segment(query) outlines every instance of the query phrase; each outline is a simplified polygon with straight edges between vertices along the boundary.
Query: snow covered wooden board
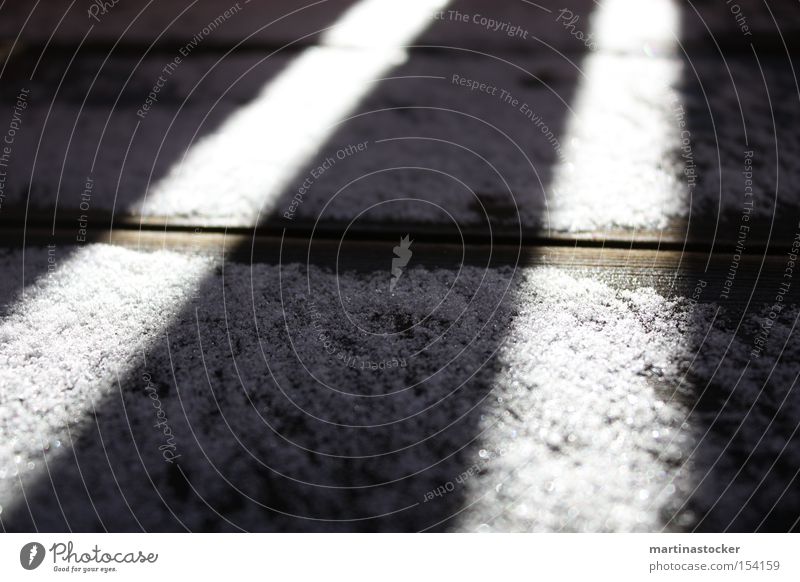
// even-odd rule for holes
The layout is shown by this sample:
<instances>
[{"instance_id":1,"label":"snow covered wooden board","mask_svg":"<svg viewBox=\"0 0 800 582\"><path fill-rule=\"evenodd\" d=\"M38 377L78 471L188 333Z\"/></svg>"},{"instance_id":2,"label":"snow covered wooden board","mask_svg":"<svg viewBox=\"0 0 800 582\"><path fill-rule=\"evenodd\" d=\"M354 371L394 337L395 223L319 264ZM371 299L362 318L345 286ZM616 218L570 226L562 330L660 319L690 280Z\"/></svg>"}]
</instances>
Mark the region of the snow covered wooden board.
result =
<instances>
[{"instance_id":1,"label":"snow covered wooden board","mask_svg":"<svg viewBox=\"0 0 800 582\"><path fill-rule=\"evenodd\" d=\"M265 27L298 2L155 2L140 15L132 3L80 3L58 24L68 3L55 0L39 6L23 29L30 5L6 2L0 10L0 140L0 292L0 525L4 530L529 531L787 530L798 527L797 342L797 255L800 248L799 90L785 49L796 50L797 2L723 2L652 0L456 2L379 0L320 2Z\"/></svg>"},{"instance_id":2,"label":"snow covered wooden board","mask_svg":"<svg viewBox=\"0 0 800 582\"><path fill-rule=\"evenodd\" d=\"M659 50L672 47L671 34L678 29L685 46L713 44L709 36L728 50L745 47L751 42L762 48L783 48L777 32L795 49L798 8L792 0L770 0L768 12L760 0L738 0L735 5L707 0L695 0L690 4L667 0L656 0L643 4L634 0L608 0L598 3L587 0L507 0L488 3L477 0L454 0L448 3L441 2L440 14L419 37L418 43L468 47L491 51L504 50L527 51L536 49L545 43L566 52L583 50L587 42L598 44L602 48L639 52L644 48ZM46 6L6 2L0 12L0 38L7 42L17 39L24 43L45 44L52 34L51 44L73 44L88 33L87 43L151 44L176 47L199 35L201 44L206 46L228 46L238 43L253 46L281 46L290 42L309 44L319 39L317 32L330 26L357 3L350 0L328 0L324 2L293 2L285 0L258 2L215 0L168 2L157 0L146 7L131 3L71 2L67 0L50 0ZM380 38L365 29L351 34L349 41L361 43L379 42ZM598 30L597 13L603 13L605 34ZM614 34L620 27L635 28L637 33ZM373 22L376 29L383 23Z\"/></svg>"},{"instance_id":3,"label":"snow covered wooden board","mask_svg":"<svg viewBox=\"0 0 800 582\"><path fill-rule=\"evenodd\" d=\"M783 257L771 259L760 297L742 303L754 261L740 268L735 284L738 300L720 300L718 267L706 277L698 267L705 258L662 253L569 249L527 249L522 267L459 265L459 254L413 242L413 256L390 294L392 245L347 246L338 256L353 269L335 271L333 263L219 261L204 254L130 250L116 246L27 248L24 264L40 277L21 294L10 277L2 279L2 296L12 299L2 322L2 384L15 394L0 419L3 471L0 483L1 520L7 530L91 530L381 530L620 531L754 529L786 531L797 517L797 490L789 485L798 463L793 437L799 402L790 387L798 348L788 337L797 311L787 306L770 329L758 359L750 355L772 307L773 284ZM2 254L3 273L19 273L21 250Z\"/></svg>"},{"instance_id":4,"label":"snow covered wooden board","mask_svg":"<svg viewBox=\"0 0 800 582\"><path fill-rule=\"evenodd\" d=\"M362 87L360 102L324 127L315 122L311 103L264 119L262 113L286 98L269 94L270 83L280 83L298 56L233 55L223 61L208 54L179 65L146 111L148 96L167 61L119 57L105 67L90 91L90 84L103 59L79 58L53 104L50 99L68 60L41 65L34 82L3 89L4 115L12 119L22 86L31 91L12 153L15 167L3 183L2 218L13 219L29 201L29 217L40 222L72 221L85 214L90 224L108 226L112 211L117 220L246 227L257 224L293 228L302 223L349 224L355 229L409 223L455 231L457 226L474 231L541 236L681 242L685 240L737 244L744 225L748 245L789 244L798 226L793 217L800 206L797 143L791 130L800 118L800 100L787 61L774 57L759 60L743 56L728 59L593 55L570 67L559 57L482 56L450 50L417 52L389 73L394 78ZM324 61L349 63L354 51L321 50ZM21 79L33 62L22 60L9 70ZM767 84L751 82L761 77L760 64Z\"/></svg>"}]
</instances>

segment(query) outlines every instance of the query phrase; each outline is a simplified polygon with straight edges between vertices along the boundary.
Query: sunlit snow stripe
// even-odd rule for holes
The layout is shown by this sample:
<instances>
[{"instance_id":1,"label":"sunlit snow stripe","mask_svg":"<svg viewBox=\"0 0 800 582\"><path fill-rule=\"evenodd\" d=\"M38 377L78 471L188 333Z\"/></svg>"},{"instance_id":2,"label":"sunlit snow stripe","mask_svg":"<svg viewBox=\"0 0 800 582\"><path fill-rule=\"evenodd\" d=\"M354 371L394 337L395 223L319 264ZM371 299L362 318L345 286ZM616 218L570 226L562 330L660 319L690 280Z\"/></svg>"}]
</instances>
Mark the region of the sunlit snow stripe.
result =
<instances>
[{"instance_id":1,"label":"sunlit snow stripe","mask_svg":"<svg viewBox=\"0 0 800 582\"><path fill-rule=\"evenodd\" d=\"M152 344L191 298L209 268L208 260L169 253L143 253L102 245L92 245L81 249L62 262L53 274L45 275L26 292L25 299L13 307L0 326L0 507L9 508L21 478L44 477L44 452L48 453L48 462L69 449L69 426L73 435L79 434L93 408L113 391L117 375L125 375L132 366L132 361ZM33 260L40 251L27 251L27 260Z\"/></svg>"},{"instance_id":2,"label":"sunlit snow stripe","mask_svg":"<svg viewBox=\"0 0 800 582\"><path fill-rule=\"evenodd\" d=\"M132 358L169 327L172 316L185 306L210 267L205 263L168 254L152 256L92 245L63 260L53 274L43 278L0 326L0 510L24 501L18 486L26 479L46 478L42 453L66 445L67 425L84 420L97 401L113 391L115 378L130 371ZM264 89L260 97L231 116L216 132L197 143L168 175L153 187L145 205L161 212L187 215L216 206L246 206L254 219L261 209L268 209L279 191L330 133L335 123L351 111L373 86L373 80L404 60L404 49L448 0L365 0L348 10L328 32L328 39L356 38L366 33L383 39L379 49L337 49L326 46L306 50ZM376 14L392 14L392 18L376 18Z\"/></svg>"},{"instance_id":3,"label":"sunlit snow stripe","mask_svg":"<svg viewBox=\"0 0 800 582\"><path fill-rule=\"evenodd\" d=\"M374 88L374 81L406 59L405 49L448 1L444 0L415 0L399 3L392 0L366 0L351 8L323 37L322 46L308 49L297 58L251 103L240 109L211 134L202 138L159 184L152 188L143 209L145 213L174 215L229 214L233 209L255 221L261 212L272 211L276 199L303 166L332 133L336 123L353 111L361 99ZM353 45L358 48L336 48L333 44Z\"/></svg>"},{"instance_id":4,"label":"sunlit snow stripe","mask_svg":"<svg viewBox=\"0 0 800 582\"><path fill-rule=\"evenodd\" d=\"M563 146L562 161L556 168L549 192L550 226L558 229L593 230L613 226L656 229L666 226L668 217L680 216L686 209L686 180L681 178L682 169L679 153L682 132L681 121L686 122L674 87L683 72L680 61L664 57L675 54L679 32L679 8L671 0L602 0L590 20L596 49L577 64L583 72L561 142Z\"/></svg>"},{"instance_id":5,"label":"sunlit snow stripe","mask_svg":"<svg viewBox=\"0 0 800 582\"><path fill-rule=\"evenodd\" d=\"M484 409L482 439L472 466L453 480L463 482L468 493L458 526L468 530L581 531L654 531L663 525L664 514L675 508L690 467L684 463L694 435L684 424L686 410L658 388L648 370L656 370L668 377L680 376L676 364L686 357L687 343L673 323L686 313L675 303L649 289L621 292L592 279L575 279L559 270L533 269L523 277L512 298L519 311L500 354L507 375L496 380L495 400ZM665 57L678 46L679 8L669 0L600 0L590 20L595 49L576 64L583 70L564 136L558 136L564 148L550 188L550 226L563 229L590 230L615 225L633 227L664 227L666 216L679 215L686 202L679 167L670 166L681 140L681 105L672 86L681 77L681 64ZM492 476L488 479L472 478L480 470Z\"/></svg>"}]
</instances>

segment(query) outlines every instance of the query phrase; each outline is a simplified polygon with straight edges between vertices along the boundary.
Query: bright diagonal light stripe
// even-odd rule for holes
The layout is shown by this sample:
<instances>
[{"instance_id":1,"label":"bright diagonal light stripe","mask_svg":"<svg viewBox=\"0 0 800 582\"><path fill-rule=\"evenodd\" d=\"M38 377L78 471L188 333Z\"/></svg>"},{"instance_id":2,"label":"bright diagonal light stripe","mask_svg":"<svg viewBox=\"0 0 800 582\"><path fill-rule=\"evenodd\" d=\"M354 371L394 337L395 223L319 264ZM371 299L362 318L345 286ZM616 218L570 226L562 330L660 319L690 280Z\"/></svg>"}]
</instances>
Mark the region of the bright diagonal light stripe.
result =
<instances>
[{"instance_id":1,"label":"bright diagonal light stripe","mask_svg":"<svg viewBox=\"0 0 800 582\"><path fill-rule=\"evenodd\" d=\"M336 26L328 30L323 36L321 41L322 45L356 47L372 50L378 48L394 50L404 48L429 25L437 13L448 4L450 0L407 0L403 2L392 0L372 0L358 3L354 6L338 20Z\"/></svg>"},{"instance_id":2,"label":"bright diagonal light stripe","mask_svg":"<svg viewBox=\"0 0 800 582\"><path fill-rule=\"evenodd\" d=\"M239 220L256 220L260 213L271 211L277 198L330 135L338 122L347 116L374 86L373 81L406 59L405 48L447 2L443 0L415 0L399 3L392 0L367 0L351 8L324 36L322 46L308 49L300 56L250 104L241 108L217 130L201 139L181 162L149 193L143 211L148 214L180 216L236 215ZM358 47L353 49L330 46L343 43Z\"/></svg>"},{"instance_id":3,"label":"bright diagonal light stripe","mask_svg":"<svg viewBox=\"0 0 800 582\"><path fill-rule=\"evenodd\" d=\"M644 371L647 366L664 371L667 378L679 375L675 363L685 358L688 347L673 323L680 312L676 305L647 288L623 293L592 279L573 279L562 272L538 269L517 287L515 300L520 312L508 334L509 347L500 354L510 377L494 393L503 403L493 419L491 406L487 406L485 423L500 426L487 431L474 467L489 467L495 487L488 489L475 478L467 481L473 503L462 517L461 526L470 530L493 524L499 530L657 530L663 523L663 509L671 507L689 468L683 464L693 436L683 426L687 410L661 393ZM584 71L562 139L565 160L557 166L551 186L551 226L582 231L611 226L654 226L683 207L677 168L667 166L680 141L680 128L673 111L680 105L672 86L680 77L680 64L656 54L655 47L667 54L676 45L679 32L678 6L668 0L602 0L591 20L599 52L588 55L579 65ZM516 420L505 412L505 406L515 409ZM515 393L509 386L526 387Z\"/></svg>"},{"instance_id":4,"label":"bright diagonal light stripe","mask_svg":"<svg viewBox=\"0 0 800 582\"><path fill-rule=\"evenodd\" d=\"M0 502L0 508L9 506L20 479L43 476L43 450L51 463L54 454L63 453L69 446L67 425L79 432L92 408L113 390L115 378L129 370L135 357L150 346L190 299L209 268L210 261L168 253L148 254L102 245L92 245L80 250L62 263L56 272L41 279L11 311L0 327ZM28 251L28 259L33 260L45 251Z\"/></svg>"},{"instance_id":5,"label":"bright diagonal light stripe","mask_svg":"<svg viewBox=\"0 0 800 582\"><path fill-rule=\"evenodd\" d=\"M78 430L96 402L112 392L115 378L132 370L132 359L161 335L211 269L209 263L170 255L146 255L100 246L89 246L61 263L55 273L39 281L32 293L15 306L0 328L0 363L4 363L0 378L0 511L22 501L17 487L20 481L43 478L42 446L52 450L67 444L67 422ZM433 18L435 11L446 5L447 0L365 0L347 11L329 31L327 39L356 38L365 32L383 39L378 49L339 49L327 46L308 49L264 89L262 95L229 118L216 132L197 143L171 172L154 187L144 207L170 214L208 213L209 208L243 208L254 220L262 209L268 209L281 190L329 135L336 123L353 110L373 85L374 80L405 59L405 47ZM72 337L62 337L66 329ZM220 185L227 184L222 195Z\"/></svg>"},{"instance_id":6,"label":"bright diagonal light stripe","mask_svg":"<svg viewBox=\"0 0 800 582\"><path fill-rule=\"evenodd\" d=\"M683 168L676 152L681 141L679 104L674 87L682 72L681 62L665 56L674 55L679 32L679 9L671 0L603 0L592 18L592 34L599 51L588 55L580 65L585 74L578 88L562 140L564 161L556 167L550 190L550 226L557 229L584 231L602 229L611 226L654 229L666 226L667 216L681 216L686 209L686 183L680 177Z\"/></svg>"},{"instance_id":7,"label":"bright diagonal light stripe","mask_svg":"<svg viewBox=\"0 0 800 582\"><path fill-rule=\"evenodd\" d=\"M674 49L680 30L680 9L675 0L602 0L590 19L593 37L599 50L612 51L649 50L658 48L669 50Z\"/></svg>"}]
</instances>

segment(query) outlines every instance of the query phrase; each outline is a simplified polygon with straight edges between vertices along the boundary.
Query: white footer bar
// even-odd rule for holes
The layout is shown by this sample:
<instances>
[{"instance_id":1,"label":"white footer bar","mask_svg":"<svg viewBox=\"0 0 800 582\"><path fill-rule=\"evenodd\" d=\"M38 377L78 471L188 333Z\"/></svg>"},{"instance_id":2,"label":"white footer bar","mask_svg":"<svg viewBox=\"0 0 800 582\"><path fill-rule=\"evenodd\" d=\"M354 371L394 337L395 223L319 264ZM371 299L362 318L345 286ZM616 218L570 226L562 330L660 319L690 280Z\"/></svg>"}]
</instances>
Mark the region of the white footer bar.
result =
<instances>
[{"instance_id":1,"label":"white footer bar","mask_svg":"<svg viewBox=\"0 0 800 582\"><path fill-rule=\"evenodd\" d=\"M163 580L173 576L243 576L279 580L292 579L338 581L480 580L592 579L602 573L616 580L800 580L797 537L787 534L506 534L469 535L465 534L406 535L400 534L116 534L7 534L0 536L0 578L7 580L45 580L52 579Z\"/></svg>"}]
</instances>

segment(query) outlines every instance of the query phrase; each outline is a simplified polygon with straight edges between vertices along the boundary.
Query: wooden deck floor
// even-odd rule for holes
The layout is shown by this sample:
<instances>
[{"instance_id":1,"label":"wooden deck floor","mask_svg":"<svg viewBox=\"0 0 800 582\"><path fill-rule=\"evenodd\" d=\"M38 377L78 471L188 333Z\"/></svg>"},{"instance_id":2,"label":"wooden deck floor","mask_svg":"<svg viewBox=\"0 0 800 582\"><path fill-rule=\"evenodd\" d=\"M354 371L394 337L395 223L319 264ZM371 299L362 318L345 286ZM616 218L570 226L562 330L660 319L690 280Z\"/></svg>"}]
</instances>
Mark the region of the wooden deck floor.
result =
<instances>
[{"instance_id":1,"label":"wooden deck floor","mask_svg":"<svg viewBox=\"0 0 800 582\"><path fill-rule=\"evenodd\" d=\"M499 530L797 530L799 517L796 372L800 233L800 91L796 75L797 3L773 2L783 36L756 3L746 3L753 33L745 36L722 3L696 3L709 29L688 8L673 10L674 27L629 26L630 35L601 35L591 51L564 27L557 3L457 1L452 7L469 16L466 24L441 15L400 45L381 68L382 36L324 32L358 2L332 0L280 19L295 2L244 3L205 35L204 30L230 6L211 1L148 10L140 17L122 3L93 25L59 0L21 27L28 5L0 8L0 136L15 127L0 203L3 285L5 394L37 394L48 381L58 390L83 390L64 416L42 424L21 419L55 416L56 405L14 404L14 419L0 418L0 435L25 441L34 427L54 442L80 426L70 446L97 475L86 478L69 458L20 443L1 452L0 461L24 457L33 467L26 487L41 509L27 507L5 468L0 480L0 521L6 530L54 529L361 530L475 529L486 523ZM295 353L309 357L306 369L284 350L293 331L262 313L283 311L311 339L318 329L313 296L289 308L283 297L283 271L298 295L303 272L315 275L328 332L354 352L372 347L361 335L371 325L399 338L393 349L413 353L422 338L452 332L470 356L439 383L434 377L461 354L433 350L416 371L380 375L343 372L301 341ZM156 442L135 399L143 373L154 380L188 459L165 465L152 449L136 462L130 445ZM300 368L346 391L387 394L405 382L430 383L430 392L383 410L339 402L340 394L309 392ZM416 287L397 304L368 303L366 293L389 280L400 239L411 237L413 256L402 276ZM482 270L500 314L477 307L465 324L456 311L434 316L429 328L414 319L437 292L469 312L484 291ZM63 323L29 318L50 293L72 318ZM94 347L51 362L64 375L34 375L73 337ZM468 487L428 505L428 494L467 471L476 475ZM334 314L335 288L371 317L348 314L352 335ZM116 280L142 287L143 296L101 297ZM458 402L431 412L440 390L468 386ZM489 31L474 14L522 27L516 36ZM591 463L615 459L630 479L603 477ZM18 330L32 320L51 336L30 345ZM571 2L579 27L591 27L592 2ZM112 334L83 320L119 316L128 321ZM606 487L602 519L580 500ZM511 432L527 442L512 455L495 453ZM588 435L590 423L617 455L606 457ZM97 278L81 304L75 273ZM54 516L57 491L77 500ZM496 330L475 343L464 338L488 325ZM358 67L380 74L359 86ZM225 393L214 412L207 388ZM146 283L162 276L172 296ZM50 483L38 474L43 463L53 463ZM167 75L165 67L184 51L188 55ZM241 418L243 437L222 411ZM502 402L525 389L519 406ZM272 392L298 398L294 409ZM252 337L249 317L267 340ZM261 420L272 432L258 443ZM472 91L454 78L477 81ZM606 400L582 398L596 389ZM132 414L130 433L120 423Z\"/></svg>"}]
</instances>

